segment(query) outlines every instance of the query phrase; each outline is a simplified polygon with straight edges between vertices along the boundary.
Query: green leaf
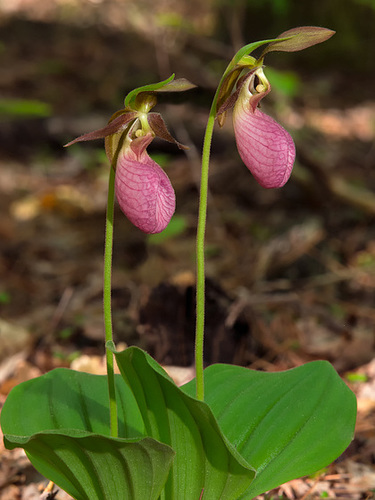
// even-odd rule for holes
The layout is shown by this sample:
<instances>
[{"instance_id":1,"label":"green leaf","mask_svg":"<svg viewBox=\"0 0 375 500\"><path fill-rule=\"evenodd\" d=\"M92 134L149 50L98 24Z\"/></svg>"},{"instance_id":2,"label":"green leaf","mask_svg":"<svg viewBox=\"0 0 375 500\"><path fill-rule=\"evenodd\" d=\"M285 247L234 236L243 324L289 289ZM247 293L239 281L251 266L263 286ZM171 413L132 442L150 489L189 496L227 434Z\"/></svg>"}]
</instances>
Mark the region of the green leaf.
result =
<instances>
[{"instance_id":1,"label":"green leaf","mask_svg":"<svg viewBox=\"0 0 375 500\"><path fill-rule=\"evenodd\" d=\"M299 27L288 30L282 33L264 49L260 58L261 60L265 55L266 53L274 51L282 51L291 52L303 50L307 48L325 41L332 37L335 33L335 31L326 28L311 26L306 26L302 27Z\"/></svg>"},{"instance_id":2,"label":"green leaf","mask_svg":"<svg viewBox=\"0 0 375 500\"><path fill-rule=\"evenodd\" d=\"M254 471L230 443L226 440L211 411L206 404L189 396L179 389L163 370L153 359L140 349L132 347L122 352L115 352L117 363L124 379L131 388L148 435L172 447L176 453L170 474L163 493L165 499L187 499L198 500L203 490L205 500L229 499L237 500L250 484L254 476Z\"/></svg>"},{"instance_id":3,"label":"green leaf","mask_svg":"<svg viewBox=\"0 0 375 500\"><path fill-rule=\"evenodd\" d=\"M364 373L360 373L350 372L346 374L346 379L350 382L357 383L355 382L363 383L368 381L368 376Z\"/></svg>"},{"instance_id":4,"label":"green leaf","mask_svg":"<svg viewBox=\"0 0 375 500\"><path fill-rule=\"evenodd\" d=\"M324 361L316 361L285 372L269 373L259 372L240 367L228 365L212 365L205 370L205 389L206 399L225 435L241 454L248 461L257 469L256 478L244 495L238 498L249 500L285 482L298 477L311 474L332 462L345 450L353 437L356 415L356 398L329 363ZM189 394L195 394L195 382L193 381L181 388Z\"/></svg>"},{"instance_id":5,"label":"green leaf","mask_svg":"<svg viewBox=\"0 0 375 500\"><path fill-rule=\"evenodd\" d=\"M170 447L155 440L144 436L144 429L136 406L132 405L132 394L118 375L116 382L117 395L120 408L119 427L121 438L109 437L109 417L107 383L106 377L86 374L64 369L57 369L43 376L21 384L12 390L2 409L1 422L6 447L10 449L17 447L24 448L31 462L40 473L53 481L77 500L90 500L157 499L166 481L174 454Z\"/></svg>"},{"instance_id":6,"label":"green leaf","mask_svg":"<svg viewBox=\"0 0 375 500\"><path fill-rule=\"evenodd\" d=\"M276 90L288 97L294 97L298 94L300 87L300 80L298 76L295 72L289 71L282 71L267 67L266 71L268 79L271 85L273 92L276 88Z\"/></svg>"},{"instance_id":7,"label":"green leaf","mask_svg":"<svg viewBox=\"0 0 375 500\"><path fill-rule=\"evenodd\" d=\"M0 304L8 304L10 303L12 299L11 294L5 291L0 291Z\"/></svg>"},{"instance_id":8,"label":"green leaf","mask_svg":"<svg viewBox=\"0 0 375 500\"><path fill-rule=\"evenodd\" d=\"M31 118L48 117L51 115L52 111L51 106L47 103L36 100L8 99L0 99L0 116L3 116L13 118L22 117L20 118L29 117Z\"/></svg>"},{"instance_id":9,"label":"green leaf","mask_svg":"<svg viewBox=\"0 0 375 500\"><path fill-rule=\"evenodd\" d=\"M140 349L133 347L115 355L123 377L116 376L116 390L119 418L119 438L109 437L109 415L106 377L86 374L64 369L57 369L43 376L21 384L12 390L3 407L1 421L5 443L8 448L23 446L35 468L78 500L122 500L126 498L134 500L156 499L171 500L184 498L198 500L203 490L205 500L236 500L246 491L254 477L254 471L223 435L209 407L189 396L179 389L156 362ZM107 347L115 350L112 344L108 342Z\"/></svg>"},{"instance_id":10,"label":"green leaf","mask_svg":"<svg viewBox=\"0 0 375 500\"><path fill-rule=\"evenodd\" d=\"M21 443L34 467L52 480L76 499L89 500L96 499L100 500L147 499L157 499L165 483L174 454L171 449L152 439L132 440L117 439L101 436L70 433L57 432L46 432L32 436L27 442Z\"/></svg>"},{"instance_id":11,"label":"green leaf","mask_svg":"<svg viewBox=\"0 0 375 500\"><path fill-rule=\"evenodd\" d=\"M173 238L183 234L187 227L187 221L186 217L182 216L174 215L171 220L167 227L160 233L152 234L148 236L148 242L153 245L158 245L162 244L166 241Z\"/></svg>"}]
</instances>

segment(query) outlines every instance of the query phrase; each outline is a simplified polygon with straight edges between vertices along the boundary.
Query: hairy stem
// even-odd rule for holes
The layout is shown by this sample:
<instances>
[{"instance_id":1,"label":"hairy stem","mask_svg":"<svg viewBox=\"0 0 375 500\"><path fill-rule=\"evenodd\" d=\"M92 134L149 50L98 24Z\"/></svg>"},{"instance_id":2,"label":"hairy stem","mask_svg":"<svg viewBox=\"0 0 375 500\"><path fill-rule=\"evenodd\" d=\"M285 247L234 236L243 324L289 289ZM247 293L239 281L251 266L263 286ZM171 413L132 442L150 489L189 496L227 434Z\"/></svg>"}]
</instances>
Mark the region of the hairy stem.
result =
<instances>
[{"instance_id":1,"label":"hairy stem","mask_svg":"<svg viewBox=\"0 0 375 500\"><path fill-rule=\"evenodd\" d=\"M209 165L212 139L217 109L217 101L221 87L228 72L231 66L230 64L222 77L215 94L211 107L207 123L204 139L202 156L200 194L197 231L196 244L196 323L195 342L195 359L196 381L196 398L202 401L204 400L204 365L203 361L204 339L205 311L205 236L207 210Z\"/></svg>"},{"instance_id":2,"label":"hairy stem","mask_svg":"<svg viewBox=\"0 0 375 500\"><path fill-rule=\"evenodd\" d=\"M106 224L104 263L104 280L103 301L104 315L106 351L107 376L109 395L110 423L110 434L113 438L118 436L117 405L116 398L114 372L114 353L107 347L108 343L113 344L112 320L111 297L112 260L113 238L114 202L115 171L111 165L109 179Z\"/></svg>"}]
</instances>

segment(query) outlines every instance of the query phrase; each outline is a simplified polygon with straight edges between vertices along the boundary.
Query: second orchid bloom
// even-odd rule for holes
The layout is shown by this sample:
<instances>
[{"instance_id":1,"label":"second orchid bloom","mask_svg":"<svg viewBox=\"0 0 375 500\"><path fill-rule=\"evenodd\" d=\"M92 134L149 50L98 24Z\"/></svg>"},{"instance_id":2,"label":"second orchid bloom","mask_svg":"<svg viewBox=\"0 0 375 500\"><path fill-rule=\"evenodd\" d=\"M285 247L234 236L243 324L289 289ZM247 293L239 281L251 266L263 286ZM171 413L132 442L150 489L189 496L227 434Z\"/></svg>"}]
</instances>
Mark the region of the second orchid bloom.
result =
<instances>
[{"instance_id":1,"label":"second orchid bloom","mask_svg":"<svg viewBox=\"0 0 375 500\"><path fill-rule=\"evenodd\" d=\"M220 126L223 125L227 111L233 107L233 123L237 147L240 157L260 185L265 188L280 188L286 183L291 174L295 158L295 146L292 138L288 132L272 118L259 109L260 101L272 90L263 70L263 59L257 60L250 56L246 56L228 72L222 83L222 90L218 93L216 118Z\"/></svg>"},{"instance_id":2,"label":"second orchid bloom","mask_svg":"<svg viewBox=\"0 0 375 500\"><path fill-rule=\"evenodd\" d=\"M268 94L271 89L270 85L263 72L261 67L244 78L233 111L233 123L238 151L243 161L259 184L265 188L278 188L283 186L289 178L292 170L295 158L295 148L293 140L289 133L273 119L259 110L258 104L263 97Z\"/></svg>"},{"instance_id":3,"label":"second orchid bloom","mask_svg":"<svg viewBox=\"0 0 375 500\"><path fill-rule=\"evenodd\" d=\"M283 186L290 177L295 158L295 146L290 134L272 118L262 112L259 108L260 101L270 92L271 87L263 71L263 63L265 55L270 52L280 51L289 52L300 51L329 39L335 32L325 28L310 26L294 28L284 32L274 39L251 43L241 48L236 54L228 66L223 76L216 97L216 116L219 126L223 124L227 110L233 108L233 122L237 147L241 158L259 184L266 188L278 188ZM262 46L266 46L257 60L249 54Z\"/></svg>"}]
</instances>

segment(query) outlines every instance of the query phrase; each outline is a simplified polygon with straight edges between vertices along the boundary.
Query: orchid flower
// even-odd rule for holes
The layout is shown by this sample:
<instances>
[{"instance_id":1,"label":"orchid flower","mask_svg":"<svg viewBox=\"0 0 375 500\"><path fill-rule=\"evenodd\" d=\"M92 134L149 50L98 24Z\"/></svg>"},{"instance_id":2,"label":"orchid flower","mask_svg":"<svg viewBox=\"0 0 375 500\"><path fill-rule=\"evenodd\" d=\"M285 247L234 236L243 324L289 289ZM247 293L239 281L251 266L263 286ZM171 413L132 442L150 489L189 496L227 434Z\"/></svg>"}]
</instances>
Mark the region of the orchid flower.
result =
<instances>
[{"instance_id":1,"label":"orchid flower","mask_svg":"<svg viewBox=\"0 0 375 500\"><path fill-rule=\"evenodd\" d=\"M170 134L161 115L149 111L156 105L156 93L170 91L174 92L187 90L195 86L184 79L173 80L174 74L169 79L159 83L138 88L128 94L125 100L125 107L114 114L106 127L81 136L70 142L66 146L79 142L105 138L106 154L115 172L115 194L119 205L122 211L133 224L145 233L159 233L165 229L175 211L175 192L166 173L147 153L147 148L155 136L174 143L181 149L188 149L174 139Z\"/></svg>"},{"instance_id":2,"label":"orchid flower","mask_svg":"<svg viewBox=\"0 0 375 500\"><path fill-rule=\"evenodd\" d=\"M233 123L237 147L240 157L260 185L265 188L278 188L283 186L290 177L295 159L295 148L293 140L289 133L271 117L259 110L258 106L261 100L271 91L271 87L264 73L262 65L251 56L247 56L244 61L252 69L246 68L248 72L243 77L238 77L243 68L241 67L229 75L227 87L222 93L226 98L225 93L230 95L222 103L217 114L219 125L223 124L227 110L233 107ZM234 92L230 93L236 82L237 88ZM219 104L224 98L219 96Z\"/></svg>"},{"instance_id":3,"label":"orchid flower","mask_svg":"<svg viewBox=\"0 0 375 500\"><path fill-rule=\"evenodd\" d=\"M229 65L223 77L217 98L216 107L216 116L219 126L223 125L227 110L233 108L233 123L237 147L240 157L260 185L265 188L278 188L283 186L290 177L295 159L295 146L292 138L288 132L271 117L260 111L259 106L261 100L272 90L263 70L263 61L266 54L275 51L285 51L290 52L302 50L324 41L333 35L334 31L318 27L308 26L296 28L286 31L274 39L257 42L248 45L239 50ZM249 52L268 43L258 59L251 56Z\"/></svg>"},{"instance_id":4,"label":"orchid flower","mask_svg":"<svg viewBox=\"0 0 375 500\"><path fill-rule=\"evenodd\" d=\"M248 75L242 84L233 112L233 123L238 151L242 160L260 185L265 188L278 188L283 186L290 177L295 159L295 148L293 140L289 133L271 117L259 110L258 105L261 99L270 92L271 88L261 68ZM261 82L255 86L257 79Z\"/></svg>"}]
</instances>

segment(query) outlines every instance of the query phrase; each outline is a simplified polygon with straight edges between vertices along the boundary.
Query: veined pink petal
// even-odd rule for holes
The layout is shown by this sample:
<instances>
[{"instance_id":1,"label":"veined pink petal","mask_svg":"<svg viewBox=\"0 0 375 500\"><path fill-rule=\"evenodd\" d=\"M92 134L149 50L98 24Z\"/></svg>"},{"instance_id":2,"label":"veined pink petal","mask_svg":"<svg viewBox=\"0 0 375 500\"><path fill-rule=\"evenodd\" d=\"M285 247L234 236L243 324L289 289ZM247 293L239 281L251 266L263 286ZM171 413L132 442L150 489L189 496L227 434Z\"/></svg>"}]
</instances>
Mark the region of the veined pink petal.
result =
<instances>
[{"instance_id":1,"label":"veined pink petal","mask_svg":"<svg viewBox=\"0 0 375 500\"><path fill-rule=\"evenodd\" d=\"M292 138L288 132L272 118L262 112L257 107L253 112L253 108L249 104L249 100L240 95L236 103L233 114L233 121L237 146L241 158L260 185L266 188L278 188L283 186L289 178L292 170L295 158L295 146Z\"/></svg>"},{"instance_id":2,"label":"veined pink petal","mask_svg":"<svg viewBox=\"0 0 375 500\"><path fill-rule=\"evenodd\" d=\"M115 194L121 209L131 222L145 233L158 233L166 228L175 210L175 193L168 177L159 165L150 158L143 147L146 141L143 140L142 147L143 151L130 147L125 148L121 151L117 161L115 183ZM139 141L136 138L133 142Z\"/></svg>"}]
</instances>

